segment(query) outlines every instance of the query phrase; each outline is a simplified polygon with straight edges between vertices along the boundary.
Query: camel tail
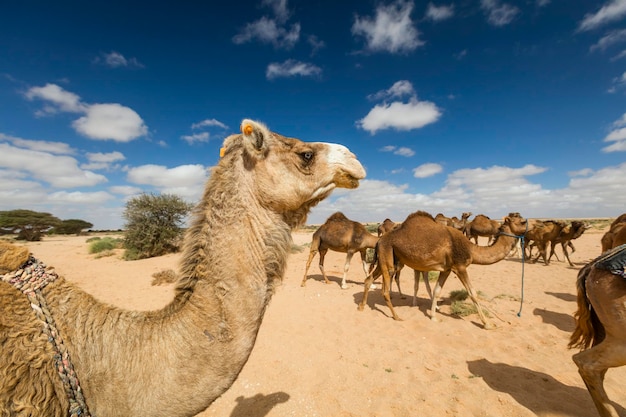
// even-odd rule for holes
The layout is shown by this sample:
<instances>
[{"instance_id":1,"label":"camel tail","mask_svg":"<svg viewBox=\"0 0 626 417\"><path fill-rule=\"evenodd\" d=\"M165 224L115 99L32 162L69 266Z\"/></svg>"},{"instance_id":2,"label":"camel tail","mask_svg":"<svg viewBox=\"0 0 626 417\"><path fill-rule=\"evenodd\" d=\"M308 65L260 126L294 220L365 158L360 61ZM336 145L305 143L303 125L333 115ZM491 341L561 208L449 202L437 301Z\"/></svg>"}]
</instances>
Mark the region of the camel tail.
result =
<instances>
[{"instance_id":1,"label":"camel tail","mask_svg":"<svg viewBox=\"0 0 626 417\"><path fill-rule=\"evenodd\" d=\"M624 244L604 253L593 261L588 264L579 272L577 280L577 310L574 316L576 320L576 327L570 338L568 348L579 348L583 350L600 342L604 337L604 328L593 310L587 297L585 285L586 279L593 268L612 271L623 274L624 267L626 264L626 244Z\"/></svg>"}]
</instances>

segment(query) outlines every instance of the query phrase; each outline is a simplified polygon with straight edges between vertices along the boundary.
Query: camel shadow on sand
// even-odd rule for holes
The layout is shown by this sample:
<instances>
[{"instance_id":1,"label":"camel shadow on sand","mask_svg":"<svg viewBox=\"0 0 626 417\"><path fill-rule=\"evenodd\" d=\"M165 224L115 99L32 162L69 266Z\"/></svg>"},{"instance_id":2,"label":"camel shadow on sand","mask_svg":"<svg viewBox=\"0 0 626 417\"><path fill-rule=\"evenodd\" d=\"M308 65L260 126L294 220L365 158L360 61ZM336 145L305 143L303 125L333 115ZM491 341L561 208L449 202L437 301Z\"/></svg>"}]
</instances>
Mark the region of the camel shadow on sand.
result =
<instances>
[{"instance_id":1,"label":"camel shadow on sand","mask_svg":"<svg viewBox=\"0 0 626 417\"><path fill-rule=\"evenodd\" d=\"M565 332L570 333L574 332L575 326L575 320L572 315L550 311L544 309L536 308L533 310L533 314L542 318L543 322L547 324L550 324Z\"/></svg>"},{"instance_id":2,"label":"camel shadow on sand","mask_svg":"<svg viewBox=\"0 0 626 417\"><path fill-rule=\"evenodd\" d=\"M545 294L553 296L560 299L564 301L572 302L576 302L577 298L575 294L566 293L554 292L545 292ZM573 288L572 286L573 290L575 290L574 286Z\"/></svg>"},{"instance_id":3,"label":"camel shadow on sand","mask_svg":"<svg viewBox=\"0 0 626 417\"><path fill-rule=\"evenodd\" d=\"M268 395L256 394L255 396L247 398L243 396L236 397L237 404L231 413L229 417L264 417L277 405L288 401L290 397L286 392L276 392Z\"/></svg>"},{"instance_id":4,"label":"camel shadow on sand","mask_svg":"<svg viewBox=\"0 0 626 417\"><path fill-rule=\"evenodd\" d=\"M587 390L583 388L569 386L544 373L535 371L522 367L514 366L503 363L491 363L486 358L472 361L468 361L468 369L470 373L483 379L486 384L493 390L508 394L518 403L538 416L545 415L561 415L571 417L587 417L597 415L597 411ZM614 403L619 415L626 415L626 409Z\"/></svg>"}]
</instances>

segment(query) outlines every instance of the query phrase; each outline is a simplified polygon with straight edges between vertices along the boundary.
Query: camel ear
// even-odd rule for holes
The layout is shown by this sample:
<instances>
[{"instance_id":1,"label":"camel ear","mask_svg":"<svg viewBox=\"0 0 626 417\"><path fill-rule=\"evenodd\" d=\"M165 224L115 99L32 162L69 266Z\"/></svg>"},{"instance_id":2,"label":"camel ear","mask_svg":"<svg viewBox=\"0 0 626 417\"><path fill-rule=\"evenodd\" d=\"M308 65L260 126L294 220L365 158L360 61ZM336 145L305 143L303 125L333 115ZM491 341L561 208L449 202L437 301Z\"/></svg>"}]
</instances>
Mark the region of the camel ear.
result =
<instances>
[{"instance_id":1,"label":"camel ear","mask_svg":"<svg viewBox=\"0 0 626 417\"><path fill-rule=\"evenodd\" d=\"M268 140L271 134L269 130L266 126L259 122L248 119L244 119L240 126L244 143L244 145L251 155L255 155L259 156L264 155L269 147Z\"/></svg>"}]
</instances>

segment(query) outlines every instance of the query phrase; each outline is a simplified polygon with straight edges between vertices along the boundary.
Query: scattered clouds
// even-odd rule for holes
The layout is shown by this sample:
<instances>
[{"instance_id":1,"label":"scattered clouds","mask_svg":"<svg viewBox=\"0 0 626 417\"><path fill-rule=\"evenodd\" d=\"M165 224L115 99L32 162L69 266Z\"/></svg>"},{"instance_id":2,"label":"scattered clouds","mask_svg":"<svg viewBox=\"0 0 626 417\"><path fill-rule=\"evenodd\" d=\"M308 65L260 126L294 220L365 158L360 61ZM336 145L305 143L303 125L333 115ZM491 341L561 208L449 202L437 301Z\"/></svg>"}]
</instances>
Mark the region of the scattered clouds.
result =
<instances>
[{"instance_id":1,"label":"scattered clouds","mask_svg":"<svg viewBox=\"0 0 626 417\"><path fill-rule=\"evenodd\" d=\"M297 76L306 77L313 77L318 76L322 73L322 69L313 64L299 61L293 59L289 59L282 63L270 63L267 68L266 73L266 78L270 80L281 77L293 77Z\"/></svg>"},{"instance_id":2,"label":"scattered clouds","mask_svg":"<svg viewBox=\"0 0 626 417\"><path fill-rule=\"evenodd\" d=\"M433 20L431 21L437 22L441 21L446 20L454 16L454 5L452 4L445 6L436 6L432 3L429 3L425 15L426 19Z\"/></svg>"},{"instance_id":3,"label":"scattered clouds","mask_svg":"<svg viewBox=\"0 0 626 417\"><path fill-rule=\"evenodd\" d=\"M134 57L126 59L120 52L112 51L108 53L101 53L100 56L96 57L93 62L99 64L107 66L111 68L119 68L123 67L130 68L144 68L144 65L135 58Z\"/></svg>"},{"instance_id":4,"label":"scattered clouds","mask_svg":"<svg viewBox=\"0 0 626 417\"><path fill-rule=\"evenodd\" d=\"M226 129L229 127L228 126L221 122L213 118L214 119L207 119L200 121L202 122L193 123L191 127L193 129L199 129L209 127L218 127L222 129Z\"/></svg>"},{"instance_id":5,"label":"scattered clouds","mask_svg":"<svg viewBox=\"0 0 626 417\"><path fill-rule=\"evenodd\" d=\"M191 129L194 130L216 128L223 130L229 127L216 119L212 118L213 119L206 119L191 125ZM197 143L204 143L209 142L211 136L209 132L205 131L203 132L196 132L189 135L184 135L180 138L184 140L190 145Z\"/></svg>"},{"instance_id":6,"label":"scattered clouds","mask_svg":"<svg viewBox=\"0 0 626 417\"><path fill-rule=\"evenodd\" d=\"M253 22L249 23L234 36L231 40L236 44L243 44L256 40L266 44L271 44L277 49L291 49L299 41L301 27L299 22L294 23L288 29L286 23L291 14L287 6L287 0L263 0L262 5L266 6L272 9L274 16L273 18L264 16Z\"/></svg>"},{"instance_id":7,"label":"scattered clouds","mask_svg":"<svg viewBox=\"0 0 626 417\"><path fill-rule=\"evenodd\" d=\"M388 145L380 149L380 151L385 152L391 152L396 155L407 157L411 157L415 155L415 151L407 147L397 147L392 145Z\"/></svg>"},{"instance_id":8,"label":"scattered clouds","mask_svg":"<svg viewBox=\"0 0 626 417\"><path fill-rule=\"evenodd\" d=\"M181 136L181 139L185 140L190 145L194 143L202 142L204 143L208 142L210 137L209 132L203 132L199 133L195 133L190 135L185 135Z\"/></svg>"},{"instance_id":9,"label":"scattered clouds","mask_svg":"<svg viewBox=\"0 0 626 417\"><path fill-rule=\"evenodd\" d=\"M609 32L604 36L596 43L589 48L591 52L598 50L604 51L608 48L612 46L626 41L626 29L621 29L619 30L614 30Z\"/></svg>"},{"instance_id":10,"label":"scattered clouds","mask_svg":"<svg viewBox=\"0 0 626 417\"><path fill-rule=\"evenodd\" d=\"M291 13L288 9L287 4L287 0L262 0L262 4L271 8L272 9L277 20L282 23L286 22L290 18Z\"/></svg>"},{"instance_id":11,"label":"scattered clouds","mask_svg":"<svg viewBox=\"0 0 626 417\"><path fill-rule=\"evenodd\" d=\"M626 151L626 112L622 117L613 123L613 130L605 137L603 141L607 142L612 144L601 149L606 153L624 151ZM626 78L626 74L622 78Z\"/></svg>"},{"instance_id":12,"label":"scattered clouds","mask_svg":"<svg viewBox=\"0 0 626 417\"><path fill-rule=\"evenodd\" d=\"M417 96L410 82L403 80L395 83L391 88L381 91L369 96L370 99L398 99L408 95L410 97L408 102L396 101L389 103L385 101L373 107L364 118L356 122L357 126L374 134L378 131L391 128L399 130L410 130L420 128L428 124L436 122L441 115L441 112L435 104L431 102L418 100Z\"/></svg>"},{"instance_id":13,"label":"scattered clouds","mask_svg":"<svg viewBox=\"0 0 626 417\"><path fill-rule=\"evenodd\" d=\"M426 178L440 173L443 171L443 167L439 164L435 163L425 163L413 169L413 176L416 178Z\"/></svg>"},{"instance_id":14,"label":"scattered clouds","mask_svg":"<svg viewBox=\"0 0 626 417\"><path fill-rule=\"evenodd\" d=\"M580 31L585 31L592 30L610 23L617 21L626 15L626 0L611 0L604 4L596 13L587 13L580 23L578 29Z\"/></svg>"},{"instance_id":15,"label":"scattered clouds","mask_svg":"<svg viewBox=\"0 0 626 417\"><path fill-rule=\"evenodd\" d=\"M81 165L81 168L90 170L115 169L120 167L114 163L125 160L125 156L120 152L115 151L108 153L87 153L86 156L89 162L89 163Z\"/></svg>"},{"instance_id":16,"label":"scattered clouds","mask_svg":"<svg viewBox=\"0 0 626 417\"><path fill-rule=\"evenodd\" d=\"M507 3L501 3L500 0L481 0L481 7L487 16L487 20L491 25L499 27L504 26L512 22L516 16L520 13L520 9Z\"/></svg>"},{"instance_id":17,"label":"scattered clouds","mask_svg":"<svg viewBox=\"0 0 626 417\"><path fill-rule=\"evenodd\" d=\"M312 49L311 56L312 56L316 55L319 50L325 48L326 46L325 42L321 40L315 35L309 35L307 39L307 42L311 45Z\"/></svg>"},{"instance_id":18,"label":"scattered clouds","mask_svg":"<svg viewBox=\"0 0 626 417\"><path fill-rule=\"evenodd\" d=\"M68 155L72 155L76 153L67 143L25 139L0 133L0 142L4 141L13 143L16 147L55 154Z\"/></svg>"},{"instance_id":19,"label":"scattered clouds","mask_svg":"<svg viewBox=\"0 0 626 417\"><path fill-rule=\"evenodd\" d=\"M33 87L24 92L24 97L30 101L39 100L46 102L43 109L37 112L36 115L53 114L60 112L81 113L85 115L72 122L72 127L80 134L90 139L105 140L112 140L122 142L127 142L147 134L148 130L140 116L133 110L128 107L116 103L94 104L89 104L82 102L79 96L65 90L58 85L49 83L42 87Z\"/></svg>"},{"instance_id":20,"label":"scattered clouds","mask_svg":"<svg viewBox=\"0 0 626 417\"><path fill-rule=\"evenodd\" d=\"M361 36L365 38L366 42L366 50L372 52L406 53L410 52L423 45L423 41L419 39L419 33L410 16L415 4L411 1L402 0L398 0L388 5L382 5L377 6L374 18L355 16L355 20L352 27L352 34L355 36Z\"/></svg>"}]
</instances>

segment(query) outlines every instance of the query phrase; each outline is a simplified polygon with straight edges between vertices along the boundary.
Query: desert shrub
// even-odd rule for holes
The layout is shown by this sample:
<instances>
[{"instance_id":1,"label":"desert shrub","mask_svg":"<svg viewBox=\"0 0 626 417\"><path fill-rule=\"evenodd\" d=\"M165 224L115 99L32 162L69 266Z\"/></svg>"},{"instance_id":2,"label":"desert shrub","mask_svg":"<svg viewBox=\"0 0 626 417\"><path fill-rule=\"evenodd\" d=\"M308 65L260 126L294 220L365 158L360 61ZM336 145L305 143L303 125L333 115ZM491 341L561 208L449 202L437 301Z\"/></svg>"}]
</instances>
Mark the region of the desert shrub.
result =
<instances>
[{"instance_id":1,"label":"desert shrub","mask_svg":"<svg viewBox=\"0 0 626 417\"><path fill-rule=\"evenodd\" d=\"M91 240L89 247L89 253L94 254L100 253L106 251L111 251L114 249L118 249L123 247L123 243L122 239L116 239L109 237L99 238L95 240Z\"/></svg>"},{"instance_id":2,"label":"desert shrub","mask_svg":"<svg viewBox=\"0 0 626 417\"><path fill-rule=\"evenodd\" d=\"M178 251L183 232L182 224L193 206L177 196L169 194L156 195L152 194L142 194L131 199L127 203L123 216L126 220L125 228L126 232L124 243L126 250L123 258L128 260L148 258Z\"/></svg>"}]
</instances>

